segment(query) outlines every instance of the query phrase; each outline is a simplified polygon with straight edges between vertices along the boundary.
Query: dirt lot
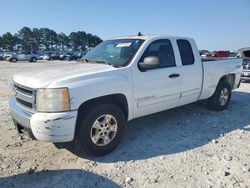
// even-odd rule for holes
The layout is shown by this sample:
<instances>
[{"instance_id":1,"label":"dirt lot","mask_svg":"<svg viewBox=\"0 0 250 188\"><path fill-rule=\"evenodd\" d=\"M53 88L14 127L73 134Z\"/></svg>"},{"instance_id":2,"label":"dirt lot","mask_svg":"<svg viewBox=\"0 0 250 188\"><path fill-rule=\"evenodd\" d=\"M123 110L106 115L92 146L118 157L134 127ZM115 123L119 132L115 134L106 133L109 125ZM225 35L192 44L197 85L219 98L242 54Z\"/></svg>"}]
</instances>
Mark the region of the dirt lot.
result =
<instances>
[{"instance_id":1,"label":"dirt lot","mask_svg":"<svg viewBox=\"0 0 250 188\"><path fill-rule=\"evenodd\" d=\"M8 108L8 97L12 92L10 88L13 73L17 72L31 66L42 66L42 63L20 63L12 64L8 62L0 62L0 145L0 187L193 187L250 187L250 84L242 84L240 88L233 92L231 104L228 110L221 112L209 111L204 104L200 102L138 119L129 122L123 142L115 151L105 157L92 158L77 156L65 149L58 149L51 143L30 140L26 137L20 138L13 125Z\"/></svg>"}]
</instances>

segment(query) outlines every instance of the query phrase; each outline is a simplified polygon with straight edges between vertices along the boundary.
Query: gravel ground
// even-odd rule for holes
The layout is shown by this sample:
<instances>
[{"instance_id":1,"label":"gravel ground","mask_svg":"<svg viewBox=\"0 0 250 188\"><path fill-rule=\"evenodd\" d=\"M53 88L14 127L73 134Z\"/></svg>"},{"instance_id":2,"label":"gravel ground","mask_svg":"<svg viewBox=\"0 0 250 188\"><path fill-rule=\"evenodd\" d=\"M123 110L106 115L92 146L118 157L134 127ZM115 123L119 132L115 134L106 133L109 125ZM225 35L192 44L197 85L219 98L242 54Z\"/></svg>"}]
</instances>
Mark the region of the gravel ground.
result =
<instances>
[{"instance_id":1,"label":"gravel ground","mask_svg":"<svg viewBox=\"0 0 250 188\"><path fill-rule=\"evenodd\" d=\"M202 102L188 105L134 120L128 123L126 133L122 143L115 151L103 157L93 158L76 155L66 149L57 149L54 144L31 140L26 137L19 137L10 117L7 98L12 92L10 88L13 73L17 72L31 66L42 66L44 63L18 63L0 62L0 144L0 187L193 187L250 187L250 84L245 83L233 92L231 104L227 110L220 112L209 111Z\"/></svg>"}]
</instances>

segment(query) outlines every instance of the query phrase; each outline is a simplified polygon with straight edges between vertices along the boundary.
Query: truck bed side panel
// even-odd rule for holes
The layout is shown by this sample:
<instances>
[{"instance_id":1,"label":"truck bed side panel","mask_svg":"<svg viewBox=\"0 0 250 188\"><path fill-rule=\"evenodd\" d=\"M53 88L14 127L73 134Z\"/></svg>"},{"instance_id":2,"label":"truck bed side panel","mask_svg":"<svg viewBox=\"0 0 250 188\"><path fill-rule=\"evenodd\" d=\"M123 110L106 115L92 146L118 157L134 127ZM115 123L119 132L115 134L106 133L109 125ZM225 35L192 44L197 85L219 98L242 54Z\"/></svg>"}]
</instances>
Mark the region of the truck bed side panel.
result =
<instances>
[{"instance_id":1,"label":"truck bed side panel","mask_svg":"<svg viewBox=\"0 0 250 188\"><path fill-rule=\"evenodd\" d=\"M217 86L219 81L223 76L231 74L235 75L235 80L233 88L234 89L236 88L240 80L242 59L230 59L226 60L212 61L203 62L204 71L203 86L202 92L199 100L206 99L212 96Z\"/></svg>"}]
</instances>

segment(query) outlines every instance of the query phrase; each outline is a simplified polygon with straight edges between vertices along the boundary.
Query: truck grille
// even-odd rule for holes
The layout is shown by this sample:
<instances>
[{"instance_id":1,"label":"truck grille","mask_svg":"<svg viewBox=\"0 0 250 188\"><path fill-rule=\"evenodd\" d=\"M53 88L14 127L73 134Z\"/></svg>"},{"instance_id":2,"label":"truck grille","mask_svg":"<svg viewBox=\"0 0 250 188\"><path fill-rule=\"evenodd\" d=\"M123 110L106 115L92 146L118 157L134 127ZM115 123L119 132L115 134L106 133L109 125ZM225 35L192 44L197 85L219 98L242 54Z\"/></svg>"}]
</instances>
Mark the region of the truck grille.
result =
<instances>
[{"instance_id":1,"label":"truck grille","mask_svg":"<svg viewBox=\"0 0 250 188\"><path fill-rule=\"evenodd\" d=\"M243 64L243 69L248 70L250 70L250 61L244 61Z\"/></svg>"},{"instance_id":2,"label":"truck grille","mask_svg":"<svg viewBox=\"0 0 250 188\"><path fill-rule=\"evenodd\" d=\"M25 107L30 108L30 109L35 108L35 91L31 89L20 85L15 83L14 86L16 94L15 96L18 103Z\"/></svg>"}]
</instances>

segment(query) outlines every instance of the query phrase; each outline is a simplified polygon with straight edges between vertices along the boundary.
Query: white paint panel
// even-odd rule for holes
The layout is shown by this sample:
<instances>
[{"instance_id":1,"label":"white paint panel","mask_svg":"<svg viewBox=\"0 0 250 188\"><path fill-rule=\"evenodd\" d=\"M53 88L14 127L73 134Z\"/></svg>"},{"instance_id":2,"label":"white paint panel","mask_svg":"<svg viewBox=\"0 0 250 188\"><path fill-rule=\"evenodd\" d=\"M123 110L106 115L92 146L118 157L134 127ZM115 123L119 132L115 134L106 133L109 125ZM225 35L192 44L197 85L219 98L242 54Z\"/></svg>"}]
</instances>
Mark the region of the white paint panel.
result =
<instances>
[{"instance_id":1,"label":"white paint panel","mask_svg":"<svg viewBox=\"0 0 250 188\"><path fill-rule=\"evenodd\" d=\"M151 99L142 100L138 100L138 104L137 102L139 108L141 107L150 106L148 105L153 105L161 103L166 103L172 100L179 100L180 96L179 98L179 93L176 94L163 96L159 97L155 97Z\"/></svg>"},{"instance_id":2,"label":"white paint panel","mask_svg":"<svg viewBox=\"0 0 250 188\"><path fill-rule=\"evenodd\" d=\"M70 112L52 113L36 113L31 117L30 122L32 131L36 139L43 141L54 142L65 142L72 141L74 137L77 114L77 111L68 111Z\"/></svg>"}]
</instances>

